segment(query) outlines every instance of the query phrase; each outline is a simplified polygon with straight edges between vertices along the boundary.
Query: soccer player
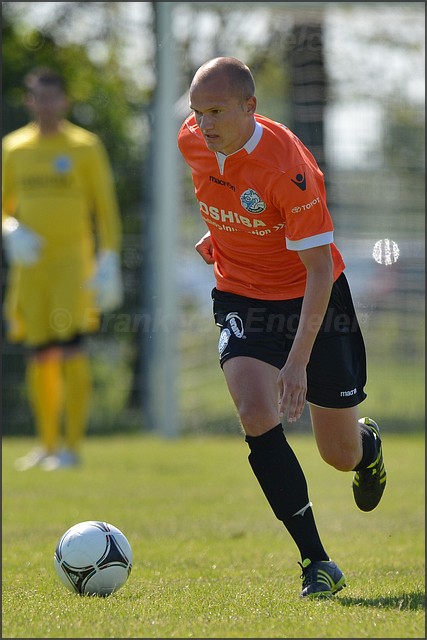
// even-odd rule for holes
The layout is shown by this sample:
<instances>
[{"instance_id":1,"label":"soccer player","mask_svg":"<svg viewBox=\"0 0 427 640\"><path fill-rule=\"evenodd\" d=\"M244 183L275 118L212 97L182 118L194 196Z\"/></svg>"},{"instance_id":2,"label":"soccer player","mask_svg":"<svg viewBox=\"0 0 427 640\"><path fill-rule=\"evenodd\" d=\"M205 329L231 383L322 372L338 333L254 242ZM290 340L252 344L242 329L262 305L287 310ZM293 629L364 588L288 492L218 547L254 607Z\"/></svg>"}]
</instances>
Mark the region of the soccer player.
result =
<instances>
[{"instance_id":1,"label":"soccer player","mask_svg":"<svg viewBox=\"0 0 427 640\"><path fill-rule=\"evenodd\" d=\"M181 126L177 144L192 173L195 194L208 231L195 247L206 263L213 265L216 283L212 292L214 320L220 329L218 348L220 363L250 449L249 463L276 517L283 522L301 554L302 597L330 596L345 587L345 575L328 555L319 536L303 470L285 436L281 421L296 422L308 401L314 435L321 457L339 471L353 471L353 496L361 511L372 511L380 501L386 484L379 427L370 417L359 418L358 406L365 398L366 367L365 348L344 270L344 261L333 241L333 224L327 205L323 176L312 154L286 126L257 113L254 79L249 68L236 58L220 57L206 62L195 73L189 91L191 114Z\"/></svg>"},{"instance_id":2,"label":"soccer player","mask_svg":"<svg viewBox=\"0 0 427 640\"><path fill-rule=\"evenodd\" d=\"M84 335L99 329L101 312L111 311L122 304L123 292L120 264L121 224L112 173L104 146L97 136L65 119L69 103L63 79L49 68L30 71L25 78L26 104L32 117L29 124L3 137L2 235L9 268L4 308L7 337L10 342L25 344L28 355L26 375L29 395L40 446L16 462L21 471L39 464L48 470L77 465L80 461L80 445L85 434L91 397L91 371Z\"/></svg>"}]
</instances>

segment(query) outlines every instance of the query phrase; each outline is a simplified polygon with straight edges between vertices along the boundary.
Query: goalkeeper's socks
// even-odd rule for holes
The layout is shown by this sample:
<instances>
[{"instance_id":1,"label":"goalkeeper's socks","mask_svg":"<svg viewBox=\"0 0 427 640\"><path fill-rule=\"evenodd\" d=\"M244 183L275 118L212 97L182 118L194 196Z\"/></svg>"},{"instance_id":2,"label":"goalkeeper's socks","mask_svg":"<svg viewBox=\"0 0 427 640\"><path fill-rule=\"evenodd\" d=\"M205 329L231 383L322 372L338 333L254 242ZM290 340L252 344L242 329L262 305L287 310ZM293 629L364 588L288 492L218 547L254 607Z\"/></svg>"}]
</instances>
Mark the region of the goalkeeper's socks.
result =
<instances>
[{"instance_id":1,"label":"goalkeeper's socks","mask_svg":"<svg viewBox=\"0 0 427 640\"><path fill-rule=\"evenodd\" d=\"M64 370L65 392L65 444L66 448L72 451L76 451L82 440L85 434L87 424L90 402L92 391L92 384L89 359L86 353L78 351L64 358L63 366Z\"/></svg>"},{"instance_id":2,"label":"goalkeeper's socks","mask_svg":"<svg viewBox=\"0 0 427 640\"><path fill-rule=\"evenodd\" d=\"M30 404L35 418L36 428L42 446L48 454L56 452L59 444L61 414L63 393L61 361L59 349L44 357L30 359L27 366L27 380Z\"/></svg>"},{"instance_id":3,"label":"goalkeeper's socks","mask_svg":"<svg viewBox=\"0 0 427 640\"><path fill-rule=\"evenodd\" d=\"M324 549L318 533L308 495L307 483L302 469L293 451L284 435L282 425L277 426L260 436L246 436L246 440L251 450L248 458L253 471L276 517L283 522L299 549L302 559L309 558L313 561L322 560L329 560L329 556Z\"/></svg>"}]
</instances>

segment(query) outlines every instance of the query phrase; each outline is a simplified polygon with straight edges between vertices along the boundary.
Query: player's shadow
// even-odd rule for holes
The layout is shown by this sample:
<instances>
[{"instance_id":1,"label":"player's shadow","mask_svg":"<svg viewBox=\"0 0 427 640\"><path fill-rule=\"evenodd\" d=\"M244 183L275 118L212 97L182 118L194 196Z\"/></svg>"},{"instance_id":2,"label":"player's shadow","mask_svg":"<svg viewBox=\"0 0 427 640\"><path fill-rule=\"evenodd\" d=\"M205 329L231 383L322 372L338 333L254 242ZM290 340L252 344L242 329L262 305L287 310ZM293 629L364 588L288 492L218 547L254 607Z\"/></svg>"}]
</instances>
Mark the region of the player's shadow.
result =
<instances>
[{"instance_id":1,"label":"player's shadow","mask_svg":"<svg viewBox=\"0 0 427 640\"><path fill-rule=\"evenodd\" d=\"M415 592L403 593L399 595L374 598L365 598L361 597L355 598L343 596L335 599L343 606L358 606L398 610L420 610L425 609L425 594L421 592L417 591Z\"/></svg>"}]
</instances>

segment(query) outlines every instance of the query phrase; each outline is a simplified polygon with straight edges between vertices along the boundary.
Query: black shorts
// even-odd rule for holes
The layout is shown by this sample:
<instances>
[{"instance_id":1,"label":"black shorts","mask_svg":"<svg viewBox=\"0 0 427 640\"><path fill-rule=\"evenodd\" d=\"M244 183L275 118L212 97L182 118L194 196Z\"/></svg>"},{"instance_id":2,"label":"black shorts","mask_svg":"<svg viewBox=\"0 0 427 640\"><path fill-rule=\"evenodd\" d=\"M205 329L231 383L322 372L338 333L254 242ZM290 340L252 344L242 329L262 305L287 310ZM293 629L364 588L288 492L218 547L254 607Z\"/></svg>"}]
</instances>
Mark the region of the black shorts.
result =
<instances>
[{"instance_id":1,"label":"black shorts","mask_svg":"<svg viewBox=\"0 0 427 640\"><path fill-rule=\"evenodd\" d=\"M364 341L357 318L347 280L343 272L333 285L328 308L315 341L307 368L307 401L323 407L342 408L359 405L367 396L363 389L366 382L366 355ZM214 287L212 294L215 323L221 328L218 347L221 367L228 358L239 356L248 356L264 361L280 369L284 366L293 343L299 320L303 298L284 300L259 300L221 291Z\"/></svg>"}]
</instances>

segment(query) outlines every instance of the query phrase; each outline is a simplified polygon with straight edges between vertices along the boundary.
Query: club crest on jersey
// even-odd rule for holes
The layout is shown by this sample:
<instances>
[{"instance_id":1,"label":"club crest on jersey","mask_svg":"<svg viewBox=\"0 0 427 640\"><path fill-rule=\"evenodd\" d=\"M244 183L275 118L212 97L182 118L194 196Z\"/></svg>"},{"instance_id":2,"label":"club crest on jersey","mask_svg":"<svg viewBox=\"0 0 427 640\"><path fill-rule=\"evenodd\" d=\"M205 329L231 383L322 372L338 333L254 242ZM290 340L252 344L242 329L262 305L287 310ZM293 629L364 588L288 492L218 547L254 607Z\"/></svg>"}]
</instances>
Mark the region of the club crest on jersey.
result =
<instances>
[{"instance_id":1,"label":"club crest on jersey","mask_svg":"<svg viewBox=\"0 0 427 640\"><path fill-rule=\"evenodd\" d=\"M262 213L266 209L266 205L261 199L259 195L252 189L248 189L241 194L240 199L242 205L249 213L256 214Z\"/></svg>"},{"instance_id":2,"label":"club crest on jersey","mask_svg":"<svg viewBox=\"0 0 427 640\"><path fill-rule=\"evenodd\" d=\"M72 162L71 158L65 155L61 155L63 156L57 156L54 160L54 167L57 173L65 173L71 170Z\"/></svg>"}]
</instances>

